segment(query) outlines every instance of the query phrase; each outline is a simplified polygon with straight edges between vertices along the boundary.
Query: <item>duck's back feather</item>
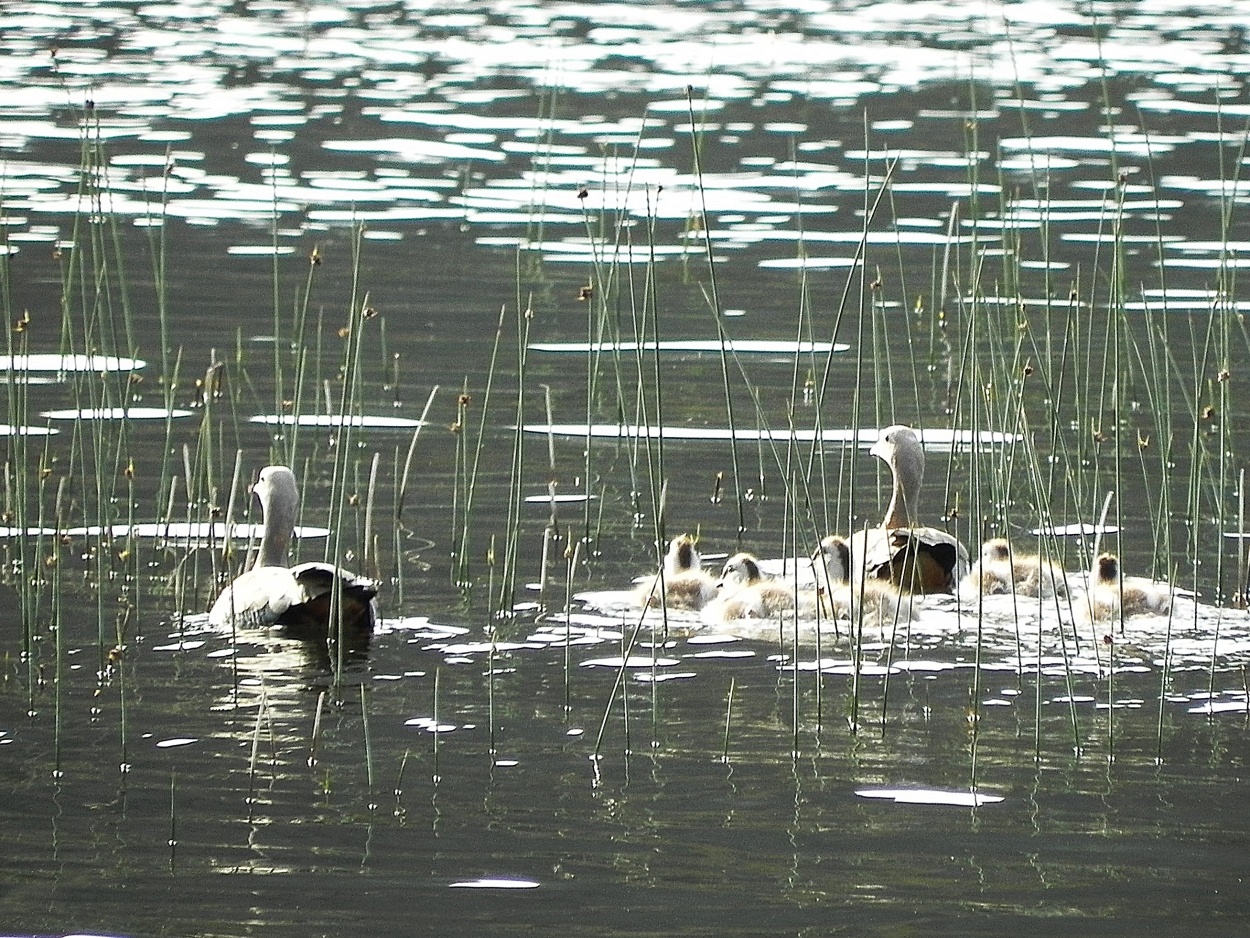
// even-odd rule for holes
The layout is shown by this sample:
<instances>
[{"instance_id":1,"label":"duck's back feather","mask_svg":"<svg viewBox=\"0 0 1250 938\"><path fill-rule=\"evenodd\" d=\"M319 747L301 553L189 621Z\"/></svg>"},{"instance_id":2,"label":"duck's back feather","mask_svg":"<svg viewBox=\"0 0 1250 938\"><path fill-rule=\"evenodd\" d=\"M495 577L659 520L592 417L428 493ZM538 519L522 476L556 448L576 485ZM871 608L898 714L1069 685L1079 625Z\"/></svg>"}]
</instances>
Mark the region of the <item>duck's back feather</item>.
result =
<instances>
[{"instance_id":1,"label":"duck's back feather","mask_svg":"<svg viewBox=\"0 0 1250 938\"><path fill-rule=\"evenodd\" d=\"M940 530L928 527L859 530L851 539L852 576L867 579L888 580L903 589L918 593L953 592L968 566L968 552L954 537Z\"/></svg>"},{"instance_id":2,"label":"duck's back feather","mask_svg":"<svg viewBox=\"0 0 1250 938\"><path fill-rule=\"evenodd\" d=\"M291 568L292 575L304 595L304 599L284 612L275 622L290 627L325 627L328 622L332 628L335 622L332 605L335 580L341 583L340 598L344 628L349 631L368 631L372 630L375 614L374 600L378 591L378 585L375 581L323 562L306 562Z\"/></svg>"},{"instance_id":3,"label":"duck's back feather","mask_svg":"<svg viewBox=\"0 0 1250 938\"><path fill-rule=\"evenodd\" d=\"M245 627L272 625L287 610L303 601L305 596L291 569L279 566L261 566L245 571L223 590L210 610L209 621L212 626L224 626L232 624Z\"/></svg>"},{"instance_id":4,"label":"duck's back feather","mask_svg":"<svg viewBox=\"0 0 1250 938\"><path fill-rule=\"evenodd\" d=\"M308 562L290 568L275 566L257 567L243 573L221 593L209 614L210 624L217 626L233 624L245 627L283 625L298 629L315 629L324 634L331 617L335 579L340 580L343 623L348 631L367 631L372 628L375 612L373 600L377 593L377 584L371 580L322 562Z\"/></svg>"}]
</instances>

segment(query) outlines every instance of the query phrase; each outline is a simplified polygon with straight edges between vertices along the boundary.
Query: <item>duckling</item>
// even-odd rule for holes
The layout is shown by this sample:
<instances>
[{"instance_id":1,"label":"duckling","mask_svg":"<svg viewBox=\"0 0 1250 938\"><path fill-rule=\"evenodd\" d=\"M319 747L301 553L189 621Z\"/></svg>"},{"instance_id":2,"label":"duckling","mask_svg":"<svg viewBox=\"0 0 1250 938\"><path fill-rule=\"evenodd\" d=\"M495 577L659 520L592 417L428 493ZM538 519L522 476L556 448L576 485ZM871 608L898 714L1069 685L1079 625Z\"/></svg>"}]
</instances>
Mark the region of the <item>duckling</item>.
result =
<instances>
[{"instance_id":1,"label":"duckling","mask_svg":"<svg viewBox=\"0 0 1250 938\"><path fill-rule=\"evenodd\" d=\"M869 452L889 465L893 481L892 497L880 528L857 531L849 541L856 579L887 579L902 589L919 594L954 592L968 566L968 551L955 537L936 528L916 525L917 504L923 480L925 460L923 447L915 432L908 426L895 425L881 431Z\"/></svg>"},{"instance_id":2,"label":"duckling","mask_svg":"<svg viewBox=\"0 0 1250 938\"><path fill-rule=\"evenodd\" d=\"M691 535L683 534L672 539L663 561L663 574L655 574L644 579L634 591L635 604L641 607L696 610L701 609L717 595L717 581L702 569L702 560Z\"/></svg>"},{"instance_id":3,"label":"duckling","mask_svg":"<svg viewBox=\"0 0 1250 938\"><path fill-rule=\"evenodd\" d=\"M717 586L719 595L704 609L704 619L708 621L725 621L744 618L768 618L794 611L796 607L796 597L794 588L782 581L763 575L757 558L748 553L739 553L727 559ZM797 608L800 615L814 613L816 598L814 590L799 590L797 600Z\"/></svg>"},{"instance_id":4,"label":"duckling","mask_svg":"<svg viewBox=\"0 0 1250 938\"><path fill-rule=\"evenodd\" d=\"M1015 593L1019 595L1048 597L1067 594L1067 580L1063 570L1040 555L1014 552L1006 538L992 538L982 545L980 558L972 566L961 582L961 592L987 595Z\"/></svg>"},{"instance_id":5,"label":"duckling","mask_svg":"<svg viewBox=\"0 0 1250 938\"><path fill-rule=\"evenodd\" d=\"M1171 609L1170 585L1142 577L1122 575L1118 556L1106 552L1097 558L1092 572L1094 579L1090 586L1088 597L1090 614L1094 620L1111 620L1138 615L1166 615Z\"/></svg>"},{"instance_id":6,"label":"duckling","mask_svg":"<svg viewBox=\"0 0 1250 938\"><path fill-rule=\"evenodd\" d=\"M852 586L850 543L840 535L830 535L822 539L812 559L817 562L817 575L823 595L823 610L834 617L853 618L856 601L862 601L865 610L893 614L898 608L901 593L890 580L857 578L857 584Z\"/></svg>"}]
</instances>

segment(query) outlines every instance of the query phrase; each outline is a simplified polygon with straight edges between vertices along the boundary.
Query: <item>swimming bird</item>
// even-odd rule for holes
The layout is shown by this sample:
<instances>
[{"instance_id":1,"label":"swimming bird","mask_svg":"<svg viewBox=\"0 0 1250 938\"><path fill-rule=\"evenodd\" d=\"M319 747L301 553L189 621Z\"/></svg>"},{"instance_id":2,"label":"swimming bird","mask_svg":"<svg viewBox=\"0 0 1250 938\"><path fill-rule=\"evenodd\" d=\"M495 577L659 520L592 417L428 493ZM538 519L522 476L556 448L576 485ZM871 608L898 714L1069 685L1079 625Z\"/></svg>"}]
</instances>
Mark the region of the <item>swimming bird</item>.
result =
<instances>
[{"instance_id":1,"label":"swimming bird","mask_svg":"<svg viewBox=\"0 0 1250 938\"><path fill-rule=\"evenodd\" d=\"M961 590L966 593L988 595L1013 593L1029 596L1067 595L1067 581L1065 572L1058 566L1038 555L1014 551L1006 538L991 538L982 544L981 555L961 581Z\"/></svg>"},{"instance_id":2,"label":"swimming bird","mask_svg":"<svg viewBox=\"0 0 1250 938\"><path fill-rule=\"evenodd\" d=\"M717 595L716 580L702 569L702 559L696 547L694 538L687 534L682 534L671 540L663 562L663 573L647 577L636 589L634 595L636 604L642 607L699 610Z\"/></svg>"},{"instance_id":3,"label":"swimming bird","mask_svg":"<svg viewBox=\"0 0 1250 938\"><path fill-rule=\"evenodd\" d=\"M953 593L968 564L967 549L952 535L934 528L915 525L917 507L924 471L924 450L914 431L906 426L894 425L882 431L869 452L889 465L893 479L893 491L885 517L880 527L856 532L850 540L851 578L889 580L901 589L915 593Z\"/></svg>"},{"instance_id":4,"label":"swimming bird","mask_svg":"<svg viewBox=\"0 0 1250 938\"><path fill-rule=\"evenodd\" d=\"M727 560L717 583L718 595L705 609L703 618L707 621L726 621L745 618L771 618L797 609L800 615L814 614L816 606L816 591L810 590L796 590L792 585L764 574L756 557L746 552L736 554Z\"/></svg>"},{"instance_id":5,"label":"swimming bird","mask_svg":"<svg viewBox=\"0 0 1250 938\"><path fill-rule=\"evenodd\" d=\"M262 539L253 567L241 574L222 591L208 615L211 626L235 625L249 627L279 624L320 637L337 633L333 599L337 592L345 634L370 633L375 617L374 599L379 588L375 582L324 562L310 562L287 567L287 554L298 510L299 495L294 473L284 465L263 468L253 489L262 510Z\"/></svg>"},{"instance_id":6,"label":"swimming bird","mask_svg":"<svg viewBox=\"0 0 1250 938\"><path fill-rule=\"evenodd\" d=\"M1111 620L1138 615L1166 615L1171 607L1171 591L1168 584L1136 576L1123 576L1118 557L1110 553L1103 553L1096 559L1093 570L1093 581L1090 586L1088 596L1090 614L1094 620Z\"/></svg>"},{"instance_id":7,"label":"swimming bird","mask_svg":"<svg viewBox=\"0 0 1250 938\"><path fill-rule=\"evenodd\" d=\"M899 609L900 592L890 580L864 579L852 585L850 543L840 535L830 535L822 539L812 559L817 562L817 574L823 596L823 611L835 617L852 618L861 603L866 611L892 615Z\"/></svg>"}]
</instances>

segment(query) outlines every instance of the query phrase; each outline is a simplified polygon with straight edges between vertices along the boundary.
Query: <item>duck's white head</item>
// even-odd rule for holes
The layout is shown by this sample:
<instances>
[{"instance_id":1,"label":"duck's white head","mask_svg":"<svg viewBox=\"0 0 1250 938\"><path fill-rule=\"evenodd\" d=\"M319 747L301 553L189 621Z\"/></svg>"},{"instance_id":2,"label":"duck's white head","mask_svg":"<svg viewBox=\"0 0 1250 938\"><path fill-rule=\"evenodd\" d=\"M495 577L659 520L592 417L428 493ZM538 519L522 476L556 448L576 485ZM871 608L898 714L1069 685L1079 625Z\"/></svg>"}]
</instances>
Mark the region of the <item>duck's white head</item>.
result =
<instances>
[{"instance_id":1,"label":"duck's white head","mask_svg":"<svg viewBox=\"0 0 1250 938\"><path fill-rule=\"evenodd\" d=\"M297 484L292 470L285 466L274 465L265 467L261 470L253 487L253 491L263 507L268 507L276 502L281 502L290 505L293 513L298 510L299 497Z\"/></svg>"},{"instance_id":2,"label":"duck's white head","mask_svg":"<svg viewBox=\"0 0 1250 938\"><path fill-rule=\"evenodd\" d=\"M913 429L905 425L893 425L879 432L878 437L868 452L894 467L900 467L914 473L918 484L923 479L924 463L924 452L922 443Z\"/></svg>"},{"instance_id":3,"label":"duck's white head","mask_svg":"<svg viewBox=\"0 0 1250 938\"><path fill-rule=\"evenodd\" d=\"M731 586L747 586L758 582L763 578L758 562L754 556L748 553L738 553L729 558L722 569L718 587Z\"/></svg>"},{"instance_id":4,"label":"duck's white head","mask_svg":"<svg viewBox=\"0 0 1250 938\"><path fill-rule=\"evenodd\" d=\"M1118 585L1120 577L1120 566L1118 558L1115 554L1104 553L1097 558L1094 569L1095 577L1098 583Z\"/></svg>"},{"instance_id":5,"label":"duck's white head","mask_svg":"<svg viewBox=\"0 0 1250 938\"><path fill-rule=\"evenodd\" d=\"M850 581L850 552L849 543L839 535L829 535L822 539L813 559L822 562L828 582L832 586L847 585Z\"/></svg>"},{"instance_id":6,"label":"duck's white head","mask_svg":"<svg viewBox=\"0 0 1250 938\"><path fill-rule=\"evenodd\" d=\"M665 558L665 572L670 575L692 572L701 569L702 559L696 547L694 538L687 534L683 534L671 539Z\"/></svg>"},{"instance_id":7,"label":"duck's white head","mask_svg":"<svg viewBox=\"0 0 1250 938\"><path fill-rule=\"evenodd\" d=\"M983 543L981 551L982 560L987 562L1006 561L1010 559L1011 553L1009 542L1003 537L991 539Z\"/></svg>"},{"instance_id":8,"label":"duck's white head","mask_svg":"<svg viewBox=\"0 0 1250 938\"><path fill-rule=\"evenodd\" d=\"M299 494L294 474L287 466L269 466L262 469L252 490L261 505L263 526L262 542L256 560L256 566L285 566L289 542L293 534L299 506Z\"/></svg>"}]
</instances>

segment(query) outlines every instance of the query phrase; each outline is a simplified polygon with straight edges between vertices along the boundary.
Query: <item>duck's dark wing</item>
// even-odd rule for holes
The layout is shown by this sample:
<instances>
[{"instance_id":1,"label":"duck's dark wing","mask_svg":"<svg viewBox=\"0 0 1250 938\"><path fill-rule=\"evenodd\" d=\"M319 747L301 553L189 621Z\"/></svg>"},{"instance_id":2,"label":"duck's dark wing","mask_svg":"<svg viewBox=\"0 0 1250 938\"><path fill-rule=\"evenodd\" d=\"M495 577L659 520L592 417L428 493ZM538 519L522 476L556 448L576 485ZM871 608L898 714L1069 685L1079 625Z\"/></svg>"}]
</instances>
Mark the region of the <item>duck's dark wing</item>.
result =
<instances>
[{"instance_id":1,"label":"duck's dark wing","mask_svg":"<svg viewBox=\"0 0 1250 938\"><path fill-rule=\"evenodd\" d=\"M856 532L851 542L852 576L868 579L888 580L904 590L916 593L953 593L968 567L968 555L965 547L952 536L937 529L925 527L878 529Z\"/></svg>"},{"instance_id":2,"label":"duck's dark wing","mask_svg":"<svg viewBox=\"0 0 1250 938\"><path fill-rule=\"evenodd\" d=\"M291 567L290 572L301 594L300 602L291 605L274 622L300 630L320 630L323 636L335 622L333 605L336 580L341 584L339 593L343 626L347 632L371 632L377 614L374 601L378 591L378 584L372 580L323 562L308 562Z\"/></svg>"}]
</instances>

